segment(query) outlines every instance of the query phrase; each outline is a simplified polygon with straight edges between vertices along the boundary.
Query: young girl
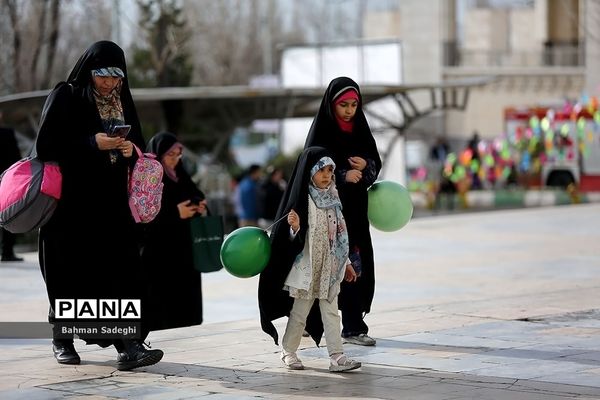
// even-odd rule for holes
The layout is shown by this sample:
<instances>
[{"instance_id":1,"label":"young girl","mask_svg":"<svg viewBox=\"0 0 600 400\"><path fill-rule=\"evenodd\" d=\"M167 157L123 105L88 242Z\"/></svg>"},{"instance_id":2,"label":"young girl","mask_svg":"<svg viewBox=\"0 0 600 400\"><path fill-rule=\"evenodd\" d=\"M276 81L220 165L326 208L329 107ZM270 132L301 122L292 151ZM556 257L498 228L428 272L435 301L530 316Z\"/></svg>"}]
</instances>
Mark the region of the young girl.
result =
<instances>
[{"instance_id":1,"label":"young girl","mask_svg":"<svg viewBox=\"0 0 600 400\"><path fill-rule=\"evenodd\" d=\"M342 283L339 298L339 306L342 316L342 334L345 343L349 343L368 346L375 345L376 340L368 336L368 327L364 320L364 315L370 312L375 286L373 250L370 234L367 214L368 206L367 188L375 182L381 168L381 163L376 144L362 109L362 100L358 84L348 77L340 77L331 81L325 93L318 112L312 124L304 148L311 146L322 146L331 152L333 160L337 166L335 173L337 187L346 218L349 238L350 258L359 278L355 281Z\"/></svg>"},{"instance_id":2,"label":"young girl","mask_svg":"<svg viewBox=\"0 0 600 400\"><path fill-rule=\"evenodd\" d=\"M269 263L261 274L259 284L259 303L263 330L271 335L277 344L277 332L272 323L274 319L286 315L290 316L282 342L281 359L287 368L297 370L305 368L296 355L305 326L318 344L324 330L330 361L329 371L342 372L358 368L362 365L344 355L340 334L340 319L337 306L337 298L342 280L356 281L356 275L348 259L348 238L340 200L335 185L334 172L335 164L324 148L312 147L303 151L298 160L278 212L277 218L287 215L287 223L278 223L272 233L272 255Z\"/></svg>"}]
</instances>

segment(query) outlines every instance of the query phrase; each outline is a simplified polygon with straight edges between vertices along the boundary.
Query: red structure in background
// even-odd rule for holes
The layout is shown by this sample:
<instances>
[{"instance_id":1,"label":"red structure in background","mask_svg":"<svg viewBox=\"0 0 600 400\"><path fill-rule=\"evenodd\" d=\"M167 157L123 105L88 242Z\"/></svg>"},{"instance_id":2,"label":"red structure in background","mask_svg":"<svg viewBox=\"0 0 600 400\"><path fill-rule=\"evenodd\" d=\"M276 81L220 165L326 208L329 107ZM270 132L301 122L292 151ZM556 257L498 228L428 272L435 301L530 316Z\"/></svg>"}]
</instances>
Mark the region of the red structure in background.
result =
<instances>
[{"instance_id":1,"label":"red structure in background","mask_svg":"<svg viewBox=\"0 0 600 400\"><path fill-rule=\"evenodd\" d=\"M597 98L592 98L584 104L566 104L561 107L539 107L507 108L504 113L506 134L510 143L518 152L518 159L522 175L528 177L528 186L567 187L572 184L576 185L579 191L600 191L600 115Z\"/></svg>"}]
</instances>

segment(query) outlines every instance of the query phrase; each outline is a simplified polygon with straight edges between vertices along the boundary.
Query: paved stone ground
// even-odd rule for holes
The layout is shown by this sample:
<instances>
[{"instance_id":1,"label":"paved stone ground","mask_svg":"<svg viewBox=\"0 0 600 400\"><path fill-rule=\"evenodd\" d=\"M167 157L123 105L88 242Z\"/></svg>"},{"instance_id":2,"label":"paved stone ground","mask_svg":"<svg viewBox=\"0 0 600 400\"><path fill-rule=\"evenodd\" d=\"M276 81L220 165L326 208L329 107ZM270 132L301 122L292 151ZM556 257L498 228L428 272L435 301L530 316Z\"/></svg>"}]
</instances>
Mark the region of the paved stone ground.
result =
<instances>
[{"instance_id":1,"label":"paved stone ground","mask_svg":"<svg viewBox=\"0 0 600 400\"><path fill-rule=\"evenodd\" d=\"M482 190L474 190L467 192L462 202L457 194L449 198L442 195L439 202L438 206L447 209L449 204L454 204L453 209L485 209L489 210L496 209L533 207L587 203L596 203L600 202L600 192L574 192L570 193L565 190L555 189L534 189L526 190L519 188L512 189ZM428 205L427 195L422 192L411 192L411 199L416 209L426 209Z\"/></svg>"},{"instance_id":2,"label":"paved stone ground","mask_svg":"<svg viewBox=\"0 0 600 400\"><path fill-rule=\"evenodd\" d=\"M78 366L58 366L52 356L48 339L0 340L0 399L165 399L313 399L508 399L600 399L600 204L578 205L417 218L396 234L373 231L377 266L377 288L372 313L367 316L371 335L379 340L376 347L344 346L348 354L364 363L362 369L345 374L331 374L327 370L326 348L316 348L309 339L303 339L299 353L307 368L303 371L286 371L279 362L277 346L259 328L256 295L257 278L237 279L222 271L204 275L205 325L150 334L152 346L166 351L161 363L133 372L116 371L114 349L101 349L75 342L84 362ZM27 253L27 263L0 263L0 321L43 321L47 306L35 253ZM282 334L284 320L277 324Z\"/></svg>"}]
</instances>

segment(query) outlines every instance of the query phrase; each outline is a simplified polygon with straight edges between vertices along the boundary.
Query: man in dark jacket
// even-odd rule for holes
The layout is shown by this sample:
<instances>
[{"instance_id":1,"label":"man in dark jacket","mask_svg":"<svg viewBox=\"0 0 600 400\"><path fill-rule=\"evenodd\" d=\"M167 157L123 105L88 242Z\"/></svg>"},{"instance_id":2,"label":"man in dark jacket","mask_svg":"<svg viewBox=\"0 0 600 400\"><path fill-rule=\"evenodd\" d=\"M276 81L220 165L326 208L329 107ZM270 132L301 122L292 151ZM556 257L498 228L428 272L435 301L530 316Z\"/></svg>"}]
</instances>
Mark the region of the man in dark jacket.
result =
<instances>
[{"instance_id":1,"label":"man in dark jacket","mask_svg":"<svg viewBox=\"0 0 600 400\"><path fill-rule=\"evenodd\" d=\"M13 164L21 158L14 131L12 128L4 127L0 127L0 175ZM23 258L16 256L13 249L15 242L15 234L12 233L3 228L0 228L1 236L1 262L14 262L23 261ZM0 123L2 120L2 113L0 110Z\"/></svg>"}]
</instances>

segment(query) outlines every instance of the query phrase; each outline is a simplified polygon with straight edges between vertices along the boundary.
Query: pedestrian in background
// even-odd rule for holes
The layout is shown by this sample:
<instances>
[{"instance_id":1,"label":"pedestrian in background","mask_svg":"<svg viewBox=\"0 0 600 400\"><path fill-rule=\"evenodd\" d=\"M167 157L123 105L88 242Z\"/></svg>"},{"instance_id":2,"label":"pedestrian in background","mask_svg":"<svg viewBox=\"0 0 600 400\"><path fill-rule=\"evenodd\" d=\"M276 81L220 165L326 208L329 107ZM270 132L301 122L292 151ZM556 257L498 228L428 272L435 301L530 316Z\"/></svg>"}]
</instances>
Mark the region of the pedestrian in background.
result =
<instances>
[{"instance_id":1,"label":"pedestrian in background","mask_svg":"<svg viewBox=\"0 0 600 400\"><path fill-rule=\"evenodd\" d=\"M267 175L263 181L259 185L258 192L260 215L259 225L263 228L267 228L275 221L275 217L281 200L286 188L286 182L284 178L284 174L282 169L277 167L269 166L266 171Z\"/></svg>"},{"instance_id":2,"label":"pedestrian in background","mask_svg":"<svg viewBox=\"0 0 600 400\"><path fill-rule=\"evenodd\" d=\"M194 268L193 261L190 219L197 215L207 216L207 203L204 193L198 189L185 169L182 160L183 146L174 134L167 132L161 132L152 137L148 143L147 151L155 154L164 167L163 188L160 212L154 220L144 226L144 236L142 254L144 274L149 283L149 294L148 305L150 330L167 329L201 324L203 320L201 278L201 273Z\"/></svg>"},{"instance_id":3,"label":"pedestrian in background","mask_svg":"<svg viewBox=\"0 0 600 400\"><path fill-rule=\"evenodd\" d=\"M479 152L480 137L478 132L474 131L471 138L467 143L466 148L462 151L468 151L469 155L470 155L469 159L470 165L469 171L473 170L472 166L474 162L477 166L477 170L475 172L471 172L471 180L470 189L477 190L482 189L482 183L478 173L479 168L481 168L481 160Z\"/></svg>"},{"instance_id":4,"label":"pedestrian in background","mask_svg":"<svg viewBox=\"0 0 600 400\"><path fill-rule=\"evenodd\" d=\"M375 289L375 276L373 250L369 228L367 188L375 182L381 168L381 162L377 147L363 111L363 103L358 84L348 77L338 77L331 81L324 95L318 112L314 119L304 147L321 146L329 150L336 165L336 181L348 229L350 253L350 259L359 278L354 282L343 281L339 298L339 307L342 313L342 335L344 342L367 346L375 345L376 341L368 335L369 328L363 319L370 311Z\"/></svg>"},{"instance_id":5,"label":"pedestrian in background","mask_svg":"<svg viewBox=\"0 0 600 400\"><path fill-rule=\"evenodd\" d=\"M20 153L13 128L2 126L0 129L0 175L13 164L21 159ZM23 261L23 258L17 256L14 251L14 247L17 235L3 228L0 228L0 239L2 244L0 262L18 262ZM3 115L0 110L0 123L3 119Z\"/></svg>"},{"instance_id":6,"label":"pedestrian in background","mask_svg":"<svg viewBox=\"0 0 600 400\"><path fill-rule=\"evenodd\" d=\"M262 175L261 165L253 164L248 169L246 175L240 182L238 188L239 204L240 206L238 218L240 227L249 226L258 226L259 212L258 201L258 183Z\"/></svg>"},{"instance_id":7,"label":"pedestrian in background","mask_svg":"<svg viewBox=\"0 0 600 400\"><path fill-rule=\"evenodd\" d=\"M441 167L446 160L447 156L450 152L450 147L447 142L445 138L440 135L436 140L435 144L431 147L430 152L430 160L436 163L436 167Z\"/></svg>"}]
</instances>

